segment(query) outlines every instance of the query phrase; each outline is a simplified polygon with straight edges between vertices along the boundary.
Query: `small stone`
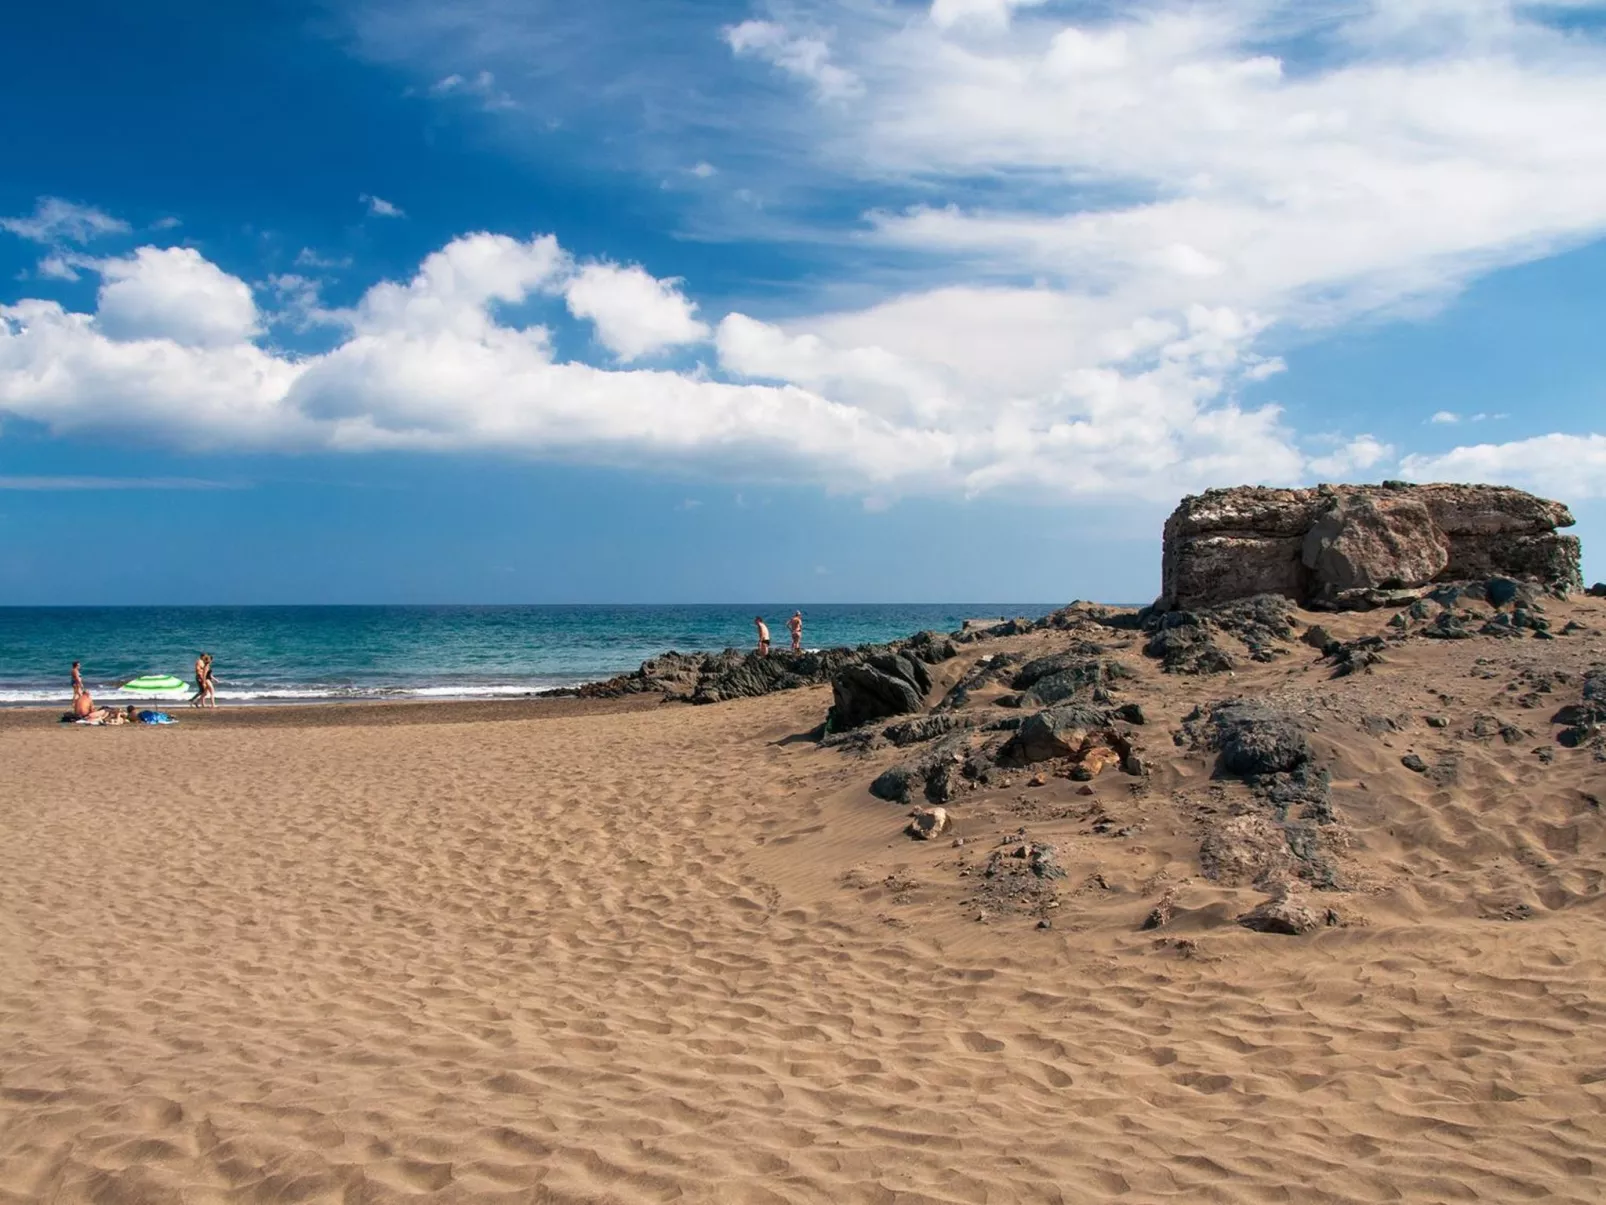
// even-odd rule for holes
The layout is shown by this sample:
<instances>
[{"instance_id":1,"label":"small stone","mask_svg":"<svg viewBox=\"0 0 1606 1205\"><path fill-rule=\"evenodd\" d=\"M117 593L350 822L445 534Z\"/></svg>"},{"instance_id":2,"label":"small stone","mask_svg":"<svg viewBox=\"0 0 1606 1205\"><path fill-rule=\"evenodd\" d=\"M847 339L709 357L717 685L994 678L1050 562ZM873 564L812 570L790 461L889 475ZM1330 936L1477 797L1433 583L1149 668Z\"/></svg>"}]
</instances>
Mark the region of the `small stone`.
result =
<instances>
[{"instance_id":1,"label":"small stone","mask_svg":"<svg viewBox=\"0 0 1606 1205\"><path fill-rule=\"evenodd\" d=\"M1408 753L1401 758L1401 763L1404 767L1417 773L1426 773L1429 768L1421 757L1414 753Z\"/></svg>"},{"instance_id":2,"label":"small stone","mask_svg":"<svg viewBox=\"0 0 1606 1205\"><path fill-rule=\"evenodd\" d=\"M1027 785L1033 787L1040 787L1045 785L1047 780L1043 774L1037 773L1030 778Z\"/></svg>"},{"instance_id":3,"label":"small stone","mask_svg":"<svg viewBox=\"0 0 1606 1205\"><path fill-rule=\"evenodd\" d=\"M910 813L911 821L904 831L911 837L921 840L930 840L947 831L950 826L950 820L946 809L941 807L917 808Z\"/></svg>"},{"instance_id":4,"label":"small stone","mask_svg":"<svg viewBox=\"0 0 1606 1205\"><path fill-rule=\"evenodd\" d=\"M1052 921L1044 917L1037 922L1036 927L1039 930L1045 930L1052 929Z\"/></svg>"},{"instance_id":5,"label":"small stone","mask_svg":"<svg viewBox=\"0 0 1606 1205\"><path fill-rule=\"evenodd\" d=\"M1089 785L1083 785L1077 789L1077 795L1090 796L1095 794L1095 789Z\"/></svg>"},{"instance_id":6,"label":"small stone","mask_svg":"<svg viewBox=\"0 0 1606 1205\"><path fill-rule=\"evenodd\" d=\"M1441 729L1448 727L1449 721L1447 717L1440 715L1430 715L1425 718L1425 722L1431 727Z\"/></svg>"}]
</instances>

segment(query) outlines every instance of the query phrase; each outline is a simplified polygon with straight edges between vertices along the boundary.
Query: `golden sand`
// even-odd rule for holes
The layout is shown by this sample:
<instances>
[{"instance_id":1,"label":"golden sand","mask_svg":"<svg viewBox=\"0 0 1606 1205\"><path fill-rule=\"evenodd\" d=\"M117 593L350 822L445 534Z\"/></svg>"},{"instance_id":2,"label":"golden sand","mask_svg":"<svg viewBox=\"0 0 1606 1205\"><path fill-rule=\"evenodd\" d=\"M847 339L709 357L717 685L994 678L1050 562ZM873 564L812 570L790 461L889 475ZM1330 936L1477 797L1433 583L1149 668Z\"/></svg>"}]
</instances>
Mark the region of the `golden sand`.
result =
<instances>
[{"instance_id":1,"label":"golden sand","mask_svg":"<svg viewBox=\"0 0 1606 1205\"><path fill-rule=\"evenodd\" d=\"M1521 644L1416 642L1373 674L1333 683L1305 651L1229 679L1165 679L1131 650L1155 773L1145 787L1107 770L1092 797L1125 835L1092 831L1078 783L1018 779L953 807L963 847L902 837L905 810L869 797L865 785L901 752L856 758L802 739L830 701L825 688L707 707L520 704L183 714L176 729L76 729L24 712L0 724L0 1202L361 1202L1602 1201L1606 1192L1606 822L1588 797L1606 790L1605 766L1580 749L1537 760L1552 729L1505 688L1524 657L1604 658L1599 635ZM1305 705L1351 838L1338 926L1301 938L1253 934L1232 923L1261 893L1203 879L1187 807L1210 779L1206 755L1171 745L1170 733L1194 703L1233 693L1274 693ZM962 866L1020 825L1058 845L1066 869L1051 929L1009 912L982 915ZM1465 735L1486 711L1534 733L1515 744ZM1137 927L1169 886L1179 919L1157 934ZM1551 612L1606 627L1606 605L1584 602ZM1416 775L1398 763L1409 748L1454 774ZM1386 712L1402 729L1378 734L1359 721ZM1051 647L1041 634L988 647Z\"/></svg>"}]
</instances>

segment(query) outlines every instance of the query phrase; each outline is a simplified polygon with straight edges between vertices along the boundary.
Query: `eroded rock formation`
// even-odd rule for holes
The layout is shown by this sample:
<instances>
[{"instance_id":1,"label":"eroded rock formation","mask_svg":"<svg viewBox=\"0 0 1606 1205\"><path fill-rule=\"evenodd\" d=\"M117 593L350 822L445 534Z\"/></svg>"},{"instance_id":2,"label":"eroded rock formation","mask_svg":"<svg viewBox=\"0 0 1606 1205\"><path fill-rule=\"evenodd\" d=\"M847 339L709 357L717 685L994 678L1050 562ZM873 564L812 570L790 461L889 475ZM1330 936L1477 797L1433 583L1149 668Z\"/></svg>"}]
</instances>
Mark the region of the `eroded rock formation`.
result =
<instances>
[{"instance_id":1,"label":"eroded rock formation","mask_svg":"<svg viewBox=\"0 0 1606 1205\"><path fill-rule=\"evenodd\" d=\"M1575 521L1565 505L1510 488L1498 486L1388 482L1374 486L1327 485L1302 490L1249 487L1215 490L1185 498L1165 524L1160 610L1189 609L1258 594L1279 594L1306 604L1352 605L1375 590L1502 576L1572 589L1580 589L1578 538L1557 532Z\"/></svg>"}]
</instances>

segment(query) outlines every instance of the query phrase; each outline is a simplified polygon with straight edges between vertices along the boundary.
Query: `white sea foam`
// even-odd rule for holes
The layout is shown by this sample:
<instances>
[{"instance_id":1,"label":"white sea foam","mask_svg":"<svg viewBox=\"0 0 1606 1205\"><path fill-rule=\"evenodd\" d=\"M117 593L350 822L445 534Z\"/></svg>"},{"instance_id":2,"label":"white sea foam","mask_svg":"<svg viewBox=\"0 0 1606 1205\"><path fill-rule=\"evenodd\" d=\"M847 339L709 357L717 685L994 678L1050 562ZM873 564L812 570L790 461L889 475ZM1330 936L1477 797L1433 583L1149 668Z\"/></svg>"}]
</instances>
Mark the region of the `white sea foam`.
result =
<instances>
[{"instance_id":1,"label":"white sea foam","mask_svg":"<svg viewBox=\"0 0 1606 1205\"><path fill-rule=\"evenodd\" d=\"M434 700L516 698L548 693L564 685L579 684L575 683L469 683L423 686L326 684L220 687L215 694L220 702L249 703L276 703L402 700ZM110 706L131 703L185 703L193 696L193 688L164 692L140 692L91 685L90 690L97 703ZM68 705L71 701L70 690L51 687L0 687L0 705Z\"/></svg>"}]
</instances>

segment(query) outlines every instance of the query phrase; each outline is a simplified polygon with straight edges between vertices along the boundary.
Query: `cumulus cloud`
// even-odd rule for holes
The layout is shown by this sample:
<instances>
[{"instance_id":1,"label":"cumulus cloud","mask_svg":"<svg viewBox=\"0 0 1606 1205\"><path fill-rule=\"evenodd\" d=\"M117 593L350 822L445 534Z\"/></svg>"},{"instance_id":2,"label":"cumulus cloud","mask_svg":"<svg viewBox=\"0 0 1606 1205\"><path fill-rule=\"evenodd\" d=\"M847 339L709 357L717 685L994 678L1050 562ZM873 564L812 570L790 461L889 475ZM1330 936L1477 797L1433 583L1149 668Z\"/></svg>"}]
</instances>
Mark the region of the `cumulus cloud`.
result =
<instances>
[{"instance_id":1,"label":"cumulus cloud","mask_svg":"<svg viewBox=\"0 0 1606 1205\"><path fill-rule=\"evenodd\" d=\"M1516 485L1549 496L1578 499L1606 497L1606 435L1553 433L1505 443L1462 446L1442 454L1405 456L1400 465L1404 477L1415 481L1472 480Z\"/></svg>"},{"instance_id":2,"label":"cumulus cloud","mask_svg":"<svg viewBox=\"0 0 1606 1205\"><path fill-rule=\"evenodd\" d=\"M1429 420L1432 424L1443 425L1452 425L1457 424L1462 420L1459 413L1441 410L1434 413Z\"/></svg>"},{"instance_id":3,"label":"cumulus cloud","mask_svg":"<svg viewBox=\"0 0 1606 1205\"><path fill-rule=\"evenodd\" d=\"M656 279L639 266L622 267L599 263L586 265L568 281L564 293L570 312L594 324L598 340L623 360L630 361L672 347L706 340L710 329L695 317L696 306L683 295L677 281Z\"/></svg>"},{"instance_id":4,"label":"cumulus cloud","mask_svg":"<svg viewBox=\"0 0 1606 1205\"><path fill-rule=\"evenodd\" d=\"M553 239L477 234L456 239L425 259L411 279L376 283L351 309L322 314L345 332L333 350L291 357L260 345L260 317L250 287L189 249L145 247L125 259L96 261L103 278L98 312L84 315L38 299L0 308L0 410L61 430L141 430L189 447L483 449L610 463L693 463L741 476L762 472L886 498L910 491L1024 488L1047 497L1134 493L1159 497L1222 478L1297 479L1306 467L1275 407L1247 410L1214 401L1253 327L1221 312L1197 311L1173 328L1138 331L1129 346L1146 350L1148 368L1130 374L1094 366L1060 376L1049 401L1027 397L980 406L964 395L964 375L886 348L840 347L824 336L799 335L741 314L726 315L712 337L717 362L684 372L611 369L556 358L547 327L499 320L499 306L562 303L595 325L599 340L625 359L710 336L676 282L656 280L639 267L574 262ZM281 275L269 284L280 297L306 297L307 278Z\"/></svg>"},{"instance_id":5,"label":"cumulus cloud","mask_svg":"<svg viewBox=\"0 0 1606 1205\"><path fill-rule=\"evenodd\" d=\"M258 315L252 292L244 282L222 271L193 248L163 248L141 247L131 257L102 260L95 265L102 277L95 322L109 337L121 341L164 339L185 346L224 346L248 340L259 332Z\"/></svg>"},{"instance_id":6,"label":"cumulus cloud","mask_svg":"<svg viewBox=\"0 0 1606 1205\"><path fill-rule=\"evenodd\" d=\"M792 292L784 309L701 315L683 285L611 263L574 264L552 240L465 236L428 258L410 281L381 282L338 318L346 337L329 353L297 359L267 353L253 336L185 341L182 322L141 342L92 316L29 300L8 309L0 339L0 406L61 427L107 420L91 400L120 397L119 417L199 439L272 446L498 448L551 456L780 467L796 477L888 497L907 490L1016 490L1029 496L1168 495L1239 480L1281 483L1380 471L1397 453L1371 434L1304 440L1277 406L1246 403L1247 388L1285 368L1266 346L1270 332L1335 325L1444 298L1476 275L1606 234L1606 49L1593 33L1547 24L1557 9L1507 0L1400 4L1389 0L1239 0L1075 6L984 0L935 0L926 10L794 0L779 18L726 27L722 54L768 64L807 89L745 89L752 106L677 126L670 97L708 93L685 78L653 81L657 180L717 161L722 185L686 193L746 216L753 229L850 248L855 269ZM560 361L545 325L500 321L509 304L567 305L624 368ZM1403 465L1461 475L1539 473L1529 440L1404 459ZM686 373L630 369L642 358L679 346L706 358ZM473 82L438 65L425 76L452 96ZM716 148L696 140L712 129L742 136ZM477 36L483 52L531 42ZM525 80L510 49L501 78Z\"/></svg>"},{"instance_id":7,"label":"cumulus cloud","mask_svg":"<svg viewBox=\"0 0 1606 1205\"><path fill-rule=\"evenodd\" d=\"M823 37L793 33L786 26L770 21L750 20L724 30L725 40L736 55L757 57L787 73L811 83L822 100L841 100L857 95L862 90L860 81L853 73L833 63L830 45Z\"/></svg>"},{"instance_id":8,"label":"cumulus cloud","mask_svg":"<svg viewBox=\"0 0 1606 1205\"><path fill-rule=\"evenodd\" d=\"M358 197L360 202L365 204L370 215L384 217L404 217L405 213L400 207L380 197L368 194L364 194Z\"/></svg>"},{"instance_id":9,"label":"cumulus cloud","mask_svg":"<svg viewBox=\"0 0 1606 1205\"><path fill-rule=\"evenodd\" d=\"M68 242L83 244L102 236L126 233L131 229L127 223L91 206L82 205L54 197L40 197L31 216L0 218L0 228L20 237L42 243L57 244Z\"/></svg>"}]
</instances>

